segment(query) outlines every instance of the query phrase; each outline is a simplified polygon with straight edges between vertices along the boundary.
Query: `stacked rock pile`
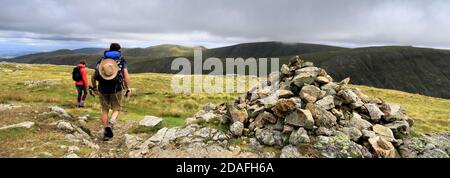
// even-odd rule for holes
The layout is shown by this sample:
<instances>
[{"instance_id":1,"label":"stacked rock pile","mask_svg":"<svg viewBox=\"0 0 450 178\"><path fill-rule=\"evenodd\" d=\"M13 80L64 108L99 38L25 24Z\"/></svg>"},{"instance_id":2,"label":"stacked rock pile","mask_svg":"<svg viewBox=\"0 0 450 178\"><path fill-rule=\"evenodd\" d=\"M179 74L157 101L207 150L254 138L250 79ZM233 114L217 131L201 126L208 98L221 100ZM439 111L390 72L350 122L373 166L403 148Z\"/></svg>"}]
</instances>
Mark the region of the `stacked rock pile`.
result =
<instances>
[{"instance_id":1,"label":"stacked rock pile","mask_svg":"<svg viewBox=\"0 0 450 178\"><path fill-rule=\"evenodd\" d=\"M266 82L249 90L245 95L238 98L232 103L226 103L216 106L206 106L204 110L197 113L195 117L187 119L187 125L202 122L228 124L230 128L230 134L235 137L256 138L262 145L282 147L288 150L294 147L298 148L307 145L314 149L322 150L320 156L331 157L381 157L386 158L399 157L398 149L403 143L402 139L409 134L410 129L413 125L413 120L409 118L400 105L386 103L380 99L371 99L359 90L348 86L350 79L348 78L338 83L323 69L316 67L310 62L302 61L298 56L291 60L289 65L282 65L280 72L270 75L272 82ZM335 149L341 151L325 151Z\"/></svg>"}]
</instances>

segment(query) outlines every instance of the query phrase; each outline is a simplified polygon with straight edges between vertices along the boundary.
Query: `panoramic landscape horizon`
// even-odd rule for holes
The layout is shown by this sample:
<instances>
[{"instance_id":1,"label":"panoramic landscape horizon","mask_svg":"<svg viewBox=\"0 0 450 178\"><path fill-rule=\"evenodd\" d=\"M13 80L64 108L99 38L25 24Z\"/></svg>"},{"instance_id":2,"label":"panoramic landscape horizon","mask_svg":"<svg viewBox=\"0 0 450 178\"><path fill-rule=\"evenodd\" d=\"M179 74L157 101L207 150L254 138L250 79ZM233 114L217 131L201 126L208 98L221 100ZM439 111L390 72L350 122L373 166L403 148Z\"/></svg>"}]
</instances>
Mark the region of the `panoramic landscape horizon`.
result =
<instances>
[{"instance_id":1,"label":"panoramic landscape horizon","mask_svg":"<svg viewBox=\"0 0 450 178\"><path fill-rule=\"evenodd\" d=\"M446 158L450 158L450 23L450 0L314 0L248 0L238 1L216 0L212 1L198 0L94 0L0 0L0 100L0 158L201 158L187 161L180 159L157 160L156 165L140 164L153 172L181 175L268 175L290 173L315 167L333 173L359 169L373 172L365 162L360 169L348 164L328 163L323 158ZM383 164L382 175L390 169L405 176L399 168ZM98 170L110 170L113 161ZM305 160L308 166L300 165L302 158L320 158ZM297 158L282 161L269 158ZM218 172L218 164L223 165L224 172ZM332 170L343 164L348 168ZM229 158L260 158L254 160ZM302 171L317 174L321 171ZM203 158L228 158L217 160Z\"/></svg>"}]
</instances>

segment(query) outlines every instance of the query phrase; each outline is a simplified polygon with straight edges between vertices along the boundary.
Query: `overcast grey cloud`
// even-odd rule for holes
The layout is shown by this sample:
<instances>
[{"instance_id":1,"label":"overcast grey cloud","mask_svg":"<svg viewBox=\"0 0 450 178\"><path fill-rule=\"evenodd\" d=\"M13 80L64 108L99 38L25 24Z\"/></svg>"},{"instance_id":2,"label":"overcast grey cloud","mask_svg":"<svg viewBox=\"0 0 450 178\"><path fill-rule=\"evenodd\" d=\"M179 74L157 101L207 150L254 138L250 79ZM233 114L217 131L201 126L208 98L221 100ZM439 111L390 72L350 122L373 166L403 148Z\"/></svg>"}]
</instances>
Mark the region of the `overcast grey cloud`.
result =
<instances>
[{"instance_id":1,"label":"overcast grey cloud","mask_svg":"<svg viewBox=\"0 0 450 178\"><path fill-rule=\"evenodd\" d=\"M243 42L264 41L306 42L340 45L352 47L374 45L408 45L445 48L450 48L450 1L442 0L327 0L306 1L302 0L244 0L240 1L220 0L105 0L0 0L0 47L13 44L19 46L65 46L75 47L104 45L112 41L118 41L130 46L152 45L162 43L170 43L190 45L201 45L212 47Z\"/></svg>"}]
</instances>

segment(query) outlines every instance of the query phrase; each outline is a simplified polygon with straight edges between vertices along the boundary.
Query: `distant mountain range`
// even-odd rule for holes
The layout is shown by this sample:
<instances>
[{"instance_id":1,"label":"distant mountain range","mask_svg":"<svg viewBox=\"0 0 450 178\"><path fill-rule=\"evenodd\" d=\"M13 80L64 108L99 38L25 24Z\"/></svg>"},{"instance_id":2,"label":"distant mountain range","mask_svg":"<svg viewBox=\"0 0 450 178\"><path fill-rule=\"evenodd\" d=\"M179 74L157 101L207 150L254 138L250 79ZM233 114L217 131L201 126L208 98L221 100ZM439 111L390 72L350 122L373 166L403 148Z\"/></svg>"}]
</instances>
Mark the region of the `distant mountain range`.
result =
<instances>
[{"instance_id":1,"label":"distant mountain range","mask_svg":"<svg viewBox=\"0 0 450 178\"><path fill-rule=\"evenodd\" d=\"M260 58L274 57L289 56L319 52L333 51L345 49L347 48L315 44L297 43L268 42L259 42L257 43L247 43L230 46L212 49L206 50L204 53L205 56L210 57L226 58L229 57L237 58L238 57L247 58L251 57Z\"/></svg>"},{"instance_id":2,"label":"distant mountain range","mask_svg":"<svg viewBox=\"0 0 450 178\"><path fill-rule=\"evenodd\" d=\"M352 83L383 88L394 89L431 96L445 98L450 98L450 50L431 49L406 46L392 46L357 48L345 48L325 45L298 43L264 42L248 43L212 49L207 49L203 47L191 47L176 45L162 45L145 48L137 48L123 49L123 53L129 64L130 71L137 73L147 72L166 73L174 73L178 71L171 71L170 67L173 60L177 57L185 57L192 60L194 49L202 49L204 58L215 57L222 59L229 57L235 58L240 57L246 58L250 57L261 58L279 57L281 64L286 64L294 55L299 55L304 59L312 62L328 71L335 79L340 80L348 77L352 77ZM8 61L24 63L42 64L75 65L81 57L87 57L89 66L93 67L105 49L97 48L84 48L76 50L60 50L51 52L32 54L9 59Z\"/></svg>"},{"instance_id":3,"label":"distant mountain range","mask_svg":"<svg viewBox=\"0 0 450 178\"><path fill-rule=\"evenodd\" d=\"M29 54L38 53L35 51L0 51L0 59L9 59Z\"/></svg>"}]
</instances>

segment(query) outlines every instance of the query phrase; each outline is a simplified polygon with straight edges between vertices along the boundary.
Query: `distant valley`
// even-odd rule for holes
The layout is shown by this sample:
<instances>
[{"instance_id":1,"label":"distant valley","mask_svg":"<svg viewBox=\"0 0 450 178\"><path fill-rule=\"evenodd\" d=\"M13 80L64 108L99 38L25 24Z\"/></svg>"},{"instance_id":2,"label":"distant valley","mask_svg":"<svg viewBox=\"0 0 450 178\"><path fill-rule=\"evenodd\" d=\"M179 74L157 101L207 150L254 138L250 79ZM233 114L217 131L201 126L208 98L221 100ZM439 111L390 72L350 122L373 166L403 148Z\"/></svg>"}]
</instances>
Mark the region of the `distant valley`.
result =
<instances>
[{"instance_id":1,"label":"distant valley","mask_svg":"<svg viewBox=\"0 0 450 178\"><path fill-rule=\"evenodd\" d=\"M37 53L36 51L7 51L3 50L2 52L0 49L0 60L3 59L9 59L21 56L30 54Z\"/></svg>"}]
</instances>

